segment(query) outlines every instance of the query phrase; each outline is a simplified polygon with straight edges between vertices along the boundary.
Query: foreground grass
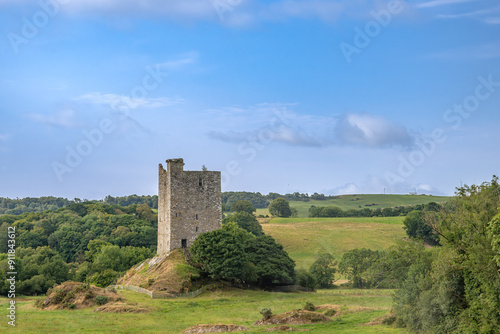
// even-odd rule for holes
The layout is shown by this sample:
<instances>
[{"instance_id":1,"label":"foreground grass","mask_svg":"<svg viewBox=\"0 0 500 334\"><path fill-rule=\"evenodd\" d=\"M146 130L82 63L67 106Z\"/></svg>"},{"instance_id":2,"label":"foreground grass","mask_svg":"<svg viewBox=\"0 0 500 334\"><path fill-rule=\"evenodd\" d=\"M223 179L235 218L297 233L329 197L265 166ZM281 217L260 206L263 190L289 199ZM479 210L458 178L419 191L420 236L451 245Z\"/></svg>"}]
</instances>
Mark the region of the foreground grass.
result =
<instances>
[{"instance_id":1,"label":"foreground grass","mask_svg":"<svg viewBox=\"0 0 500 334\"><path fill-rule=\"evenodd\" d=\"M403 226L403 217L358 217L356 218L275 218L268 223L262 225L265 233L272 236L283 245L285 249L296 262L298 268L307 269L314 261L316 255L322 253L330 253L339 260L344 252L356 248L368 248L374 250L384 250L406 236Z\"/></svg>"},{"instance_id":2,"label":"foreground grass","mask_svg":"<svg viewBox=\"0 0 500 334\"><path fill-rule=\"evenodd\" d=\"M293 201L290 202L290 206L297 209L298 217L308 217L308 211L311 206L337 206L344 210L353 209L360 209L367 208L371 209L411 205L424 204L431 202L443 203L449 201L450 197L442 196L414 195L400 195L368 194L358 194L354 195L342 195L335 199L323 200L311 200L307 202ZM257 209L256 215L269 215L268 208L264 209Z\"/></svg>"},{"instance_id":3,"label":"foreground grass","mask_svg":"<svg viewBox=\"0 0 500 334\"><path fill-rule=\"evenodd\" d=\"M316 293L272 293L266 292L231 289L206 293L192 299L154 300L144 295L128 291L119 292L128 302L149 307L153 311L142 314L93 313L92 309L78 310L43 311L33 306L33 301L17 301L16 327L7 327L6 316L0 325L0 332L15 333L180 333L189 326L205 323L219 323L243 325L251 328L247 333L260 333L270 326L255 326L251 324L261 318L260 309L271 308L274 314L302 308L307 301L316 305L327 304L344 306L345 308L358 307L360 311L350 313L334 318L332 322L313 325L293 325L293 327L308 328L313 333L401 333L405 331L384 325L374 326L365 326L361 324L389 313L392 290L357 290L353 289L321 290ZM6 310L8 300L0 297L0 309Z\"/></svg>"}]
</instances>

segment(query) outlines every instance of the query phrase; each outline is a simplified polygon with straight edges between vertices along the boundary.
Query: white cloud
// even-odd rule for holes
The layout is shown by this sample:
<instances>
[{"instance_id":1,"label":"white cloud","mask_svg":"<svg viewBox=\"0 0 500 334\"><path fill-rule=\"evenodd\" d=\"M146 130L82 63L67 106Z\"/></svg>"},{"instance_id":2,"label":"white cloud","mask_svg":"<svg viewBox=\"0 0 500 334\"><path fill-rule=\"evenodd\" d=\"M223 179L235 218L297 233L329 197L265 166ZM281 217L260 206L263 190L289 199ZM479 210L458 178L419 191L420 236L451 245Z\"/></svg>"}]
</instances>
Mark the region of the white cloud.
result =
<instances>
[{"instance_id":1,"label":"white cloud","mask_svg":"<svg viewBox=\"0 0 500 334\"><path fill-rule=\"evenodd\" d=\"M384 192L388 194L405 194L416 191L418 194L437 195L445 195L441 190L431 185L422 183L415 184L411 184L407 182L402 182L395 184L390 184L381 177L371 175L373 176L368 176L358 182L349 182L343 185L324 191L324 193L334 195L357 194L383 194Z\"/></svg>"},{"instance_id":2,"label":"white cloud","mask_svg":"<svg viewBox=\"0 0 500 334\"><path fill-rule=\"evenodd\" d=\"M275 1L239 0L143 0L139 1L133 0L72 0L60 5L61 13L73 16L94 16L98 15L113 19L134 18L164 18L176 21L210 21L229 26L246 26L265 21L279 21L289 19L318 19L329 22L334 22L340 19L350 17L367 19L370 11L381 6L382 2L378 0L357 0L343 1L321 0L281 0ZM25 4L39 8L38 1L32 0L0 0L0 5L11 5L18 6Z\"/></svg>"},{"instance_id":3,"label":"white cloud","mask_svg":"<svg viewBox=\"0 0 500 334\"><path fill-rule=\"evenodd\" d=\"M28 118L36 122L52 126L64 128L73 128L78 127L82 125L80 121L78 121L76 117L76 113L71 109L65 109L53 114L47 115L36 113L31 113L27 115Z\"/></svg>"},{"instance_id":4,"label":"white cloud","mask_svg":"<svg viewBox=\"0 0 500 334\"><path fill-rule=\"evenodd\" d=\"M84 101L95 104L99 104L115 106L119 106L125 104L131 109L142 108L158 108L162 107L175 105L183 102L183 99L177 98L170 98L166 97L156 98L133 98L129 96L116 94L104 94L97 92L86 94L79 97L75 98L75 100L80 101Z\"/></svg>"},{"instance_id":5,"label":"white cloud","mask_svg":"<svg viewBox=\"0 0 500 334\"><path fill-rule=\"evenodd\" d=\"M443 6L447 5L451 5L469 2L475 1L477 0L430 0L432 1L428 1L417 3L414 7L421 8L429 8Z\"/></svg>"},{"instance_id":6,"label":"white cloud","mask_svg":"<svg viewBox=\"0 0 500 334\"><path fill-rule=\"evenodd\" d=\"M347 114L335 117L330 117L301 114L289 110L290 104L268 104L247 108L235 107L212 110L211 114L217 116L217 123L226 125L232 131L210 131L207 135L212 138L222 141L234 143L240 143L256 137L261 133L273 128L271 141L296 146L320 147L333 146L356 146L368 148L409 148L414 144L415 138L409 134L405 127L378 116L366 113L358 114ZM270 127L270 123L273 118L279 120L280 127Z\"/></svg>"},{"instance_id":7,"label":"white cloud","mask_svg":"<svg viewBox=\"0 0 500 334\"><path fill-rule=\"evenodd\" d=\"M413 144L413 140L406 128L381 117L365 113L362 114L346 114L341 117L334 130L335 137L338 142L343 145L349 145L365 147L378 148L399 146L402 147L409 147Z\"/></svg>"}]
</instances>

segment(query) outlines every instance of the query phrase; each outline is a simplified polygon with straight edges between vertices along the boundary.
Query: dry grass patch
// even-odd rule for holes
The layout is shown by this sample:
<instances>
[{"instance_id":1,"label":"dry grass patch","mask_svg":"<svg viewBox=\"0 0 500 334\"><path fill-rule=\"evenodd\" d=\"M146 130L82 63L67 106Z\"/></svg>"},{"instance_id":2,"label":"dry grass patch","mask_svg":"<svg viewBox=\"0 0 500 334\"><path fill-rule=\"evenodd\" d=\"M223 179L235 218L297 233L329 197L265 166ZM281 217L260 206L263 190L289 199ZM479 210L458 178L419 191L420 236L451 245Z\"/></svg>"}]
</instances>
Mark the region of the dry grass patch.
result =
<instances>
[{"instance_id":1,"label":"dry grass patch","mask_svg":"<svg viewBox=\"0 0 500 334\"><path fill-rule=\"evenodd\" d=\"M98 307L92 311L95 312L118 313L144 313L149 312L148 308L135 305L133 305L121 302L116 302L114 303L108 304Z\"/></svg>"},{"instance_id":2,"label":"dry grass patch","mask_svg":"<svg viewBox=\"0 0 500 334\"><path fill-rule=\"evenodd\" d=\"M200 324L188 328L183 332L187 334L210 333L217 333L230 332L245 331L250 329L246 327L230 324Z\"/></svg>"}]
</instances>

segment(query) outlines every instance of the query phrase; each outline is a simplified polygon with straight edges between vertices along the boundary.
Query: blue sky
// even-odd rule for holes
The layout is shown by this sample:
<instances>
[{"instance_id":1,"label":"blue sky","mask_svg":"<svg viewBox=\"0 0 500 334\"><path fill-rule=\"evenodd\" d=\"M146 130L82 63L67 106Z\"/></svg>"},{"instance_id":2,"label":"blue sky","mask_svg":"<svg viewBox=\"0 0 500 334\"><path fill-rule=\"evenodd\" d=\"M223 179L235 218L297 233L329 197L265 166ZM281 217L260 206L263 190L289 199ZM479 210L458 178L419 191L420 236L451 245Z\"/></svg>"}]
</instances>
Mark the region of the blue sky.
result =
<instances>
[{"instance_id":1,"label":"blue sky","mask_svg":"<svg viewBox=\"0 0 500 334\"><path fill-rule=\"evenodd\" d=\"M200 170L202 165L223 173L223 190L272 192L369 193L418 193L451 195L459 184L481 183L499 174L500 44L500 3L488 0L351 1L301 0L254 1L250 0L133 1L129 0L0 0L0 102L0 197L42 196L47 195L96 199L109 195L157 194L157 165L169 158L183 157L188 170Z\"/></svg>"}]
</instances>

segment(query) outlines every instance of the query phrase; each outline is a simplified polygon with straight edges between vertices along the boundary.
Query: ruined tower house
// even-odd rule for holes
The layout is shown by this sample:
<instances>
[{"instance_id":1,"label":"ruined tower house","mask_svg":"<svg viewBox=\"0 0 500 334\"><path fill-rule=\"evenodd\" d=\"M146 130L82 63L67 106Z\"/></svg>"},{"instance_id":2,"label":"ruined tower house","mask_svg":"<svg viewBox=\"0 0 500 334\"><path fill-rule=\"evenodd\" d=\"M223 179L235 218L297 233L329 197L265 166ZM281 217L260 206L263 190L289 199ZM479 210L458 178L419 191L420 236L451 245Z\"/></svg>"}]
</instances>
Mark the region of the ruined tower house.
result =
<instances>
[{"instance_id":1,"label":"ruined tower house","mask_svg":"<svg viewBox=\"0 0 500 334\"><path fill-rule=\"evenodd\" d=\"M158 216L158 242L157 253L161 255L178 248L189 248L197 236L202 233L222 228L221 187L221 171L183 171L184 164L183 159L168 159L166 171L160 163L159 168Z\"/></svg>"}]
</instances>

